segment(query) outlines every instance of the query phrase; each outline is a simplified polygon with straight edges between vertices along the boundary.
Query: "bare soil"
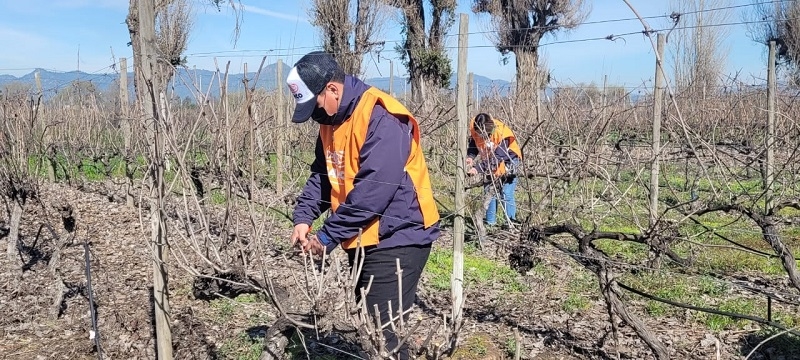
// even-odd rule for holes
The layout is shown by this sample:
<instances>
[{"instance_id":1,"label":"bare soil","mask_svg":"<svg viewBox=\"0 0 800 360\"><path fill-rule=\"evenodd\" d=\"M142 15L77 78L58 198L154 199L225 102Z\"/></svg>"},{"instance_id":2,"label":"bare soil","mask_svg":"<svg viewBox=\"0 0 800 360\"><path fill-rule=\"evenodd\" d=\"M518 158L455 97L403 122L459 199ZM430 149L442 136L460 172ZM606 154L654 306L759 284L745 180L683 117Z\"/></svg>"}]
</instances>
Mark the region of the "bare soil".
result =
<instances>
[{"instance_id":1,"label":"bare soil","mask_svg":"<svg viewBox=\"0 0 800 360\"><path fill-rule=\"evenodd\" d=\"M155 351L151 295L152 269L146 213L125 207L120 191L112 184L73 186L51 184L41 187L38 200L27 203L20 230L23 244L19 257L12 264L4 255L0 259L0 359L97 359L98 355L93 336L99 336L103 359L154 359ZM553 279L528 271L519 276L530 290L523 293L509 293L491 286L467 288L465 318L460 349L451 357L459 359L504 359L512 356L510 346L518 330L522 359L653 359L651 352L626 324L620 324L617 338L612 332L604 302L598 293L585 295L590 302L588 309L568 314L562 307L568 277L578 268L569 258L554 251L533 250L528 255L552 269ZM275 321L277 312L268 301L258 301L231 303L198 299L193 290L194 277L182 268L172 267L170 277L173 343L177 359L254 359L251 346L260 347L258 340ZM756 335L757 327L713 333L687 316L655 318L644 316L641 306L632 308L671 350L673 359L742 359L761 339ZM284 262L289 228L275 227L263 235L261 255L291 312L303 314L309 311L295 280L301 266L300 261ZM450 292L435 290L424 276L419 291L418 308L412 318L426 323L421 329L433 329L450 310ZM317 339L314 333L304 333L311 358L353 358L330 350L330 346L356 351L333 335ZM482 250L484 254L506 263L512 250L507 243L526 241L515 235L500 234ZM84 257L86 247L90 252L92 298L96 304L98 333L93 335ZM754 358L789 359L794 355L775 353L767 346ZM1 212L6 221L0 227L0 245L7 245L8 212ZM436 246L450 248L449 235L445 234ZM63 216L70 207L74 228ZM260 271L254 268L245 271L258 275Z\"/></svg>"}]
</instances>

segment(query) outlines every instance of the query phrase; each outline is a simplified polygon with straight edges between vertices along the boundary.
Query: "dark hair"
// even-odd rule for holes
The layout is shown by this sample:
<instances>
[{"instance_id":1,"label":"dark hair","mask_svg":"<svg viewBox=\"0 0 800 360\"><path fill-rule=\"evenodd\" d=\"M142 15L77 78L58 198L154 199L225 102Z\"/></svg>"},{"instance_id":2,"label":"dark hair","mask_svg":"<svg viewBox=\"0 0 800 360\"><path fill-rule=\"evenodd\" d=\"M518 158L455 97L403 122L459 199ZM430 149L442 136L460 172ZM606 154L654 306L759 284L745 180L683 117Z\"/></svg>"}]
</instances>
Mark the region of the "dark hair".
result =
<instances>
[{"instance_id":1,"label":"dark hair","mask_svg":"<svg viewBox=\"0 0 800 360\"><path fill-rule=\"evenodd\" d=\"M483 113L479 113L475 118L473 128L479 135L486 136L490 135L493 131L495 126L494 122L489 114Z\"/></svg>"},{"instance_id":2,"label":"dark hair","mask_svg":"<svg viewBox=\"0 0 800 360\"><path fill-rule=\"evenodd\" d=\"M334 73L330 80L329 79L330 82L334 82L342 84L344 83L345 75L346 75L344 71L340 68L338 68Z\"/></svg>"}]
</instances>

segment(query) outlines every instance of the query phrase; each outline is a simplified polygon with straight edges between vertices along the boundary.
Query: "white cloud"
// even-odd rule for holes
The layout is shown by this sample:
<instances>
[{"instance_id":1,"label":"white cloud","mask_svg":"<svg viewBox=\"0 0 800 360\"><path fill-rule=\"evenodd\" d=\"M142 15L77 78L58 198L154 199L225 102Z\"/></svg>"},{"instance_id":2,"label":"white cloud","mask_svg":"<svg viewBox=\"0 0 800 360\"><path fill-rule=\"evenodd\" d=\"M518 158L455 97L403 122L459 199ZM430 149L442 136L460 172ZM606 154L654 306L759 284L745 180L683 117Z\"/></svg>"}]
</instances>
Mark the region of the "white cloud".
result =
<instances>
[{"instance_id":1,"label":"white cloud","mask_svg":"<svg viewBox=\"0 0 800 360\"><path fill-rule=\"evenodd\" d=\"M241 5L244 11L275 18L283 19L298 22L309 22L304 16L299 16L282 13L269 10L253 6L247 5Z\"/></svg>"}]
</instances>

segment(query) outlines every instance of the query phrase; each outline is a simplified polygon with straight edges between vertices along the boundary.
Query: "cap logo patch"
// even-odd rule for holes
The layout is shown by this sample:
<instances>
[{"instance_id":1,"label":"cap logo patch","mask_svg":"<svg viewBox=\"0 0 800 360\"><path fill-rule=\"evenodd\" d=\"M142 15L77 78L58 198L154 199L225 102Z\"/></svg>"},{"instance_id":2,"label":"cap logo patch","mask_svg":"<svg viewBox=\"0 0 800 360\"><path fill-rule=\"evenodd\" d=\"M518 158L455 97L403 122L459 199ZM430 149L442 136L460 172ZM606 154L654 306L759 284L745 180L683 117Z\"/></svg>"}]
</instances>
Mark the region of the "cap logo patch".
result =
<instances>
[{"instance_id":1,"label":"cap logo patch","mask_svg":"<svg viewBox=\"0 0 800 360\"><path fill-rule=\"evenodd\" d=\"M297 69L296 67L291 69L287 78L287 83L292 95L297 103L304 103L310 101L314 99L314 93L310 90L305 82L302 78L298 73Z\"/></svg>"}]
</instances>

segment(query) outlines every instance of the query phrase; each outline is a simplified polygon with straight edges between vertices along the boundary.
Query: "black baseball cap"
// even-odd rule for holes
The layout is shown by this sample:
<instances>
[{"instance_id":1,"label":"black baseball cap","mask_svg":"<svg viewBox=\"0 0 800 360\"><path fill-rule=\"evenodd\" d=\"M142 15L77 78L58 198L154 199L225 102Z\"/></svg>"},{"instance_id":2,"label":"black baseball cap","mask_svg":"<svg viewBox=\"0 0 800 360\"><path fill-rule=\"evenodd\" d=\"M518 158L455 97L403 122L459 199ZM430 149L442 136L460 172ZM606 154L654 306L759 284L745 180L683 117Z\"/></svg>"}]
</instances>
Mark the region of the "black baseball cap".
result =
<instances>
[{"instance_id":1,"label":"black baseball cap","mask_svg":"<svg viewBox=\"0 0 800 360\"><path fill-rule=\"evenodd\" d=\"M307 54L300 59L290 71L286 81L291 93L295 100L296 105L292 120L294 123L303 123L309 119L317 106L316 100L316 96L324 90L326 84L333 79L336 74L342 72L341 68L332 56L328 53L321 51L316 51Z\"/></svg>"}]
</instances>

